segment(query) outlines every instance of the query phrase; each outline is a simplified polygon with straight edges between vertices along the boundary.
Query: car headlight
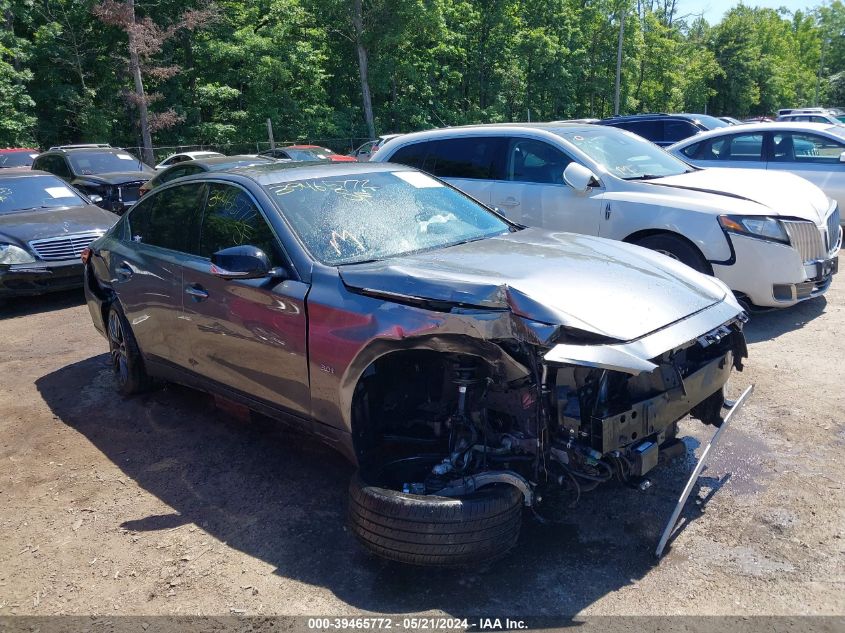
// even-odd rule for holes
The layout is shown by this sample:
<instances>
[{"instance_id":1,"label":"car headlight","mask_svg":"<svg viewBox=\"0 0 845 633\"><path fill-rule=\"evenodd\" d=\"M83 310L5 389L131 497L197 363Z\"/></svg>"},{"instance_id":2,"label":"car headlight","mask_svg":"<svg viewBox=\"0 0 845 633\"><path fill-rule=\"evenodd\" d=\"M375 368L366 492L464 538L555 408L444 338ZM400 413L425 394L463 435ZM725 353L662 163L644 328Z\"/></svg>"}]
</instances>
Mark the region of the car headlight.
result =
<instances>
[{"instance_id":1,"label":"car headlight","mask_svg":"<svg viewBox=\"0 0 845 633\"><path fill-rule=\"evenodd\" d=\"M32 263L36 261L34 257L25 250L17 246L9 244L4 244L0 243L0 265L23 264Z\"/></svg>"},{"instance_id":2,"label":"car headlight","mask_svg":"<svg viewBox=\"0 0 845 633\"><path fill-rule=\"evenodd\" d=\"M776 218L761 216L752 216L724 215L719 217L719 223L723 229L728 231L762 239L770 240L788 244L790 241L785 229L781 222Z\"/></svg>"}]
</instances>

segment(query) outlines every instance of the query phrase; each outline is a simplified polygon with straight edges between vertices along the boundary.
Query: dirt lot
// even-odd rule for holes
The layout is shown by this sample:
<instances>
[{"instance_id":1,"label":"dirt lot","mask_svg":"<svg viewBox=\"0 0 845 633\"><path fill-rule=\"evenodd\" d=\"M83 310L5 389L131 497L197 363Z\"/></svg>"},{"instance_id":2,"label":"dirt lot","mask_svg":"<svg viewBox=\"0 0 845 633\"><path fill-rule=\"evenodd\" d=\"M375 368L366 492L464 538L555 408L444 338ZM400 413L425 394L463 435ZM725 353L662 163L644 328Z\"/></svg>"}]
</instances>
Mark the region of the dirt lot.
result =
<instances>
[{"instance_id":1,"label":"dirt lot","mask_svg":"<svg viewBox=\"0 0 845 633\"><path fill-rule=\"evenodd\" d=\"M345 526L346 487L352 470L342 458L314 441L262 421L245 422L216 408L208 396L173 386L127 401L114 394L103 341L95 331L78 293L18 301L0 320L0 614L351 614L360 612L473 614L845 614L845 430L843 422L845 279L838 279L828 297L785 311L755 315L747 329L751 353L747 370L730 382L735 394L751 382L758 386L752 400L726 433L716 459L704 473L684 515L685 525L659 565L651 553L696 455L713 430L690 420L683 424L688 457L658 471L646 493L611 484L587 496L563 525L546 526L526 517L519 546L509 557L485 569L455 573L408 569L366 555Z\"/></svg>"}]
</instances>

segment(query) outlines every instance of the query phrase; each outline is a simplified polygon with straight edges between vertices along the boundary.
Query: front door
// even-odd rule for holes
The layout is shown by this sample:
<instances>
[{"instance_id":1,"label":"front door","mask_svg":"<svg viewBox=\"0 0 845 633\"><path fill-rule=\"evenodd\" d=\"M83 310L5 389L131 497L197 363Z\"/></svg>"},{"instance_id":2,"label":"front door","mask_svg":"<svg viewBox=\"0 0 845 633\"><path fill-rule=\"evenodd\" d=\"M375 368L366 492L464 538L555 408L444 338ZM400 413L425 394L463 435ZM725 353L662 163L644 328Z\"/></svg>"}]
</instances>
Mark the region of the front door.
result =
<instances>
[{"instance_id":1,"label":"front door","mask_svg":"<svg viewBox=\"0 0 845 633\"><path fill-rule=\"evenodd\" d=\"M818 186L830 197L838 201L840 210L845 210L845 162L840 161L845 148L845 139L841 142L816 134L805 132L775 132L772 136L773 140L767 170L788 171L804 178Z\"/></svg>"},{"instance_id":2,"label":"front door","mask_svg":"<svg viewBox=\"0 0 845 633\"><path fill-rule=\"evenodd\" d=\"M310 398L307 362L305 301L308 285L296 280L279 242L253 198L245 189L232 184L212 183L196 240L195 255L186 259L182 281L183 321L187 324L190 350L188 362L194 373L260 400L304 416L310 413ZM273 279L227 280L213 274L210 259L214 252L237 245L250 245L262 249L282 274Z\"/></svg>"},{"instance_id":3,"label":"front door","mask_svg":"<svg viewBox=\"0 0 845 633\"><path fill-rule=\"evenodd\" d=\"M492 190L492 205L501 209L510 220L524 225L541 227L551 230L597 235L599 230L601 200L604 190L600 187L593 187L585 193L577 192L563 182L563 171L572 159L561 150L542 140L516 137L510 140L507 156L506 180L494 183Z\"/></svg>"}]
</instances>

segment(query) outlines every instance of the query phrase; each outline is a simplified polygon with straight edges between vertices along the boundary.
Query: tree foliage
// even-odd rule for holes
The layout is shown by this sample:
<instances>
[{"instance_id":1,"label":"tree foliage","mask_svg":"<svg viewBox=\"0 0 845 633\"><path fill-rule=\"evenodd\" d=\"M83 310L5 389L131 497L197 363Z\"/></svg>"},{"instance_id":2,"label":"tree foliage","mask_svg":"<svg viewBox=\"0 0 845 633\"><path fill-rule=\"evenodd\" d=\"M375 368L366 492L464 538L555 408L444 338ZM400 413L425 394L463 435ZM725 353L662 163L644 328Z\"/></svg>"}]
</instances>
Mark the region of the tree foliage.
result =
<instances>
[{"instance_id":1,"label":"tree foliage","mask_svg":"<svg viewBox=\"0 0 845 633\"><path fill-rule=\"evenodd\" d=\"M240 143L265 138L265 120L272 120L277 140L348 139L345 146L370 134L363 93L369 90L373 127L378 134L466 123L607 116L612 110L620 16L625 15L621 93L621 112L693 111L740 116L770 114L782 106L845 105L845 4L835 0L809 11L758 9L738 4L715 26L694 15L678 15L674 0L321 0L134 0L135 22L126 12L128 0L0 0L4 28L0 38L0 145L81 141L109 141L127 146L142 146L139 99L149 108L149 130L155 145ZM127 49L127 33L133 33L144 94L139 97ZM366 73L361 72L363 50Z\"/></svg>"}]
</instances>

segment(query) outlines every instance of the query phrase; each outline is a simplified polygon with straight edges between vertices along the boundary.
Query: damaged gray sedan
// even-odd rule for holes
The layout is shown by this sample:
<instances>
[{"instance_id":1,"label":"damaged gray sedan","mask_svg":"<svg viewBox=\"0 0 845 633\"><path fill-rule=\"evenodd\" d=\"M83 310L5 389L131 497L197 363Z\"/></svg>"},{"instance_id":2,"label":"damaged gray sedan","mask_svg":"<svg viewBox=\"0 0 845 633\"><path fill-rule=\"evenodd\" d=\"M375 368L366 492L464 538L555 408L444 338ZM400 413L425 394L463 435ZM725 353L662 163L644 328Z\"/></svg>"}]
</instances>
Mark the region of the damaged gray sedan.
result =
<instances>
[{"instance_id":1,"label":"damaged gray sedan","mask_svg":"<svg viewBox=\"0 0 845 633\"><path fill-rule=\"evenodd\" d=\"M621 242L517 226L439 180L400 165L350 164L334 165L268 165L178 179L150 193L84 254L86 294L94 325L107 338L120 392L130 394L149 388L154 378L173 381L222 395L321 436L360 467L350 485L350 523L363 545L380 556L417 565L463 565L502 555L517 542L524 506L542 514L545 499L559 495L575 498L609 479L635 480L656 466L660 455L680 452L676 424L688 414L717 427L722 419L725 383L747 354L742 329L746 316L726 286L662 255Z\"/></svg>"}]
</instances>

